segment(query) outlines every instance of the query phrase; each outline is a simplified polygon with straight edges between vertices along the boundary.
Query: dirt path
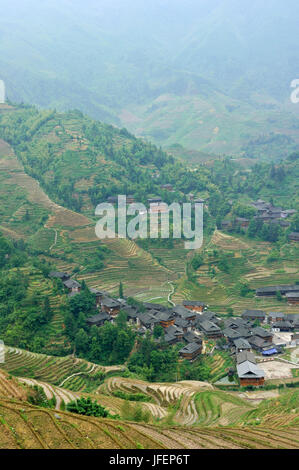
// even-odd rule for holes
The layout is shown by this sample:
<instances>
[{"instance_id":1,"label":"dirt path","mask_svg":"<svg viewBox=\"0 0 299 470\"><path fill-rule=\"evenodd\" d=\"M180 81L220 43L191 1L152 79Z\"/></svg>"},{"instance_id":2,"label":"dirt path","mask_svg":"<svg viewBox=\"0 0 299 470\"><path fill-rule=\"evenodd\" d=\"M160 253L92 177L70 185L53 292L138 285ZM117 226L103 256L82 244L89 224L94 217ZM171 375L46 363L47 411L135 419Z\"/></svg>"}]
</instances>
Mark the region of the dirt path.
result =
<instances>
[{"instance_id":1,"label":"dirt path","mask_svg":"<svg viewBox=\"0 0 299 470\"><path fill-rule=\"evenodd\" d=\"M170 285L172 289L171 291L168 295L168 302L172 304L174 307L175 305L175 303L171 300L171 296L174 294L175 290L174 286L171 281L168 281L169 286Z\"/></svg>"},{"instance_id":2,"label":"dirt path","mask_svg":"<svg viewBox=\"0 0 299 470\"><path fill-rule=\"evenodd\" d=\"M55 233L54 243L49 247L49 251L51 251L53 247L57 244L58 233L56 229L53 229ZM48 228L45 223L44 227L47 228Z\"/></svg>"}]
</instances>

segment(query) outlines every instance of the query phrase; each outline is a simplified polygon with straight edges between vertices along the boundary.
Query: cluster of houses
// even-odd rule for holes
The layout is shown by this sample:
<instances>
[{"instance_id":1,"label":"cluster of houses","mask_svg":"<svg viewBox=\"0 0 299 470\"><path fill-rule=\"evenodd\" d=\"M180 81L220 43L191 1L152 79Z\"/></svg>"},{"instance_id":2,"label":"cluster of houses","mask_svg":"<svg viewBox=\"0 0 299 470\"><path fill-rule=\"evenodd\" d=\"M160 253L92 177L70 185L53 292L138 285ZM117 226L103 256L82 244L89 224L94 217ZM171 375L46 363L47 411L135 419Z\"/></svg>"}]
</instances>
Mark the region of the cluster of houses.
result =
<instances>
[{"instance_id":1,"label":"cluster of houses","mask_svg":"<svg viewBox=\"0 0 299 470\"><path fill-rule=\"evenodd\" d=\"M276 296L280 292L281 296L285 298L290 305L292 305L299 304L299 285L277 285L275 286L269 286L263 287L256 289L256 296L259 297L271 297Z\"/></svg>"},{"instance_id":2,"label":"cluster of houses","mask_svg":"<svg viewBox=\"0 0 299 470\"><path fill-rule=\"evenodd\" d=\"M292 216L298 211L291 209L284 209L281 207L275 207L269 202L260 199L249 204L256 210L256 214L253 218L257 220L262 220L264 223L279 224L281 227L286 228L290 226L290 222L285 219ZM238 217L233 220L226 220L222 221L222 228L226 230L232 229L238 225L246 230L249 227L250 219L246 218ZM299 235L297 232L292 232L289 236L290 241L299 241Z\"/></svg>"},{"instance_id":3,"label":"cluster of houses","mask_svg":"<svg viewBox=\"0 0 299 470\"><path fill-rule=\"evenodd\" d=\"M274 336L277 332L292 332L294 339L299 338L299 314L286 314L278 312L271 312L267 314L261 310L245 310L240 317L228 317L224 318L209 310L207 305L203 302L195 300L184 300L182 304L171 307L145 302L141 304L132 305L125 299L114 299L107 292L96 289L90 288L91 293L95 294L97 311L95 315L87 319L87 325L101 327L107 322L114 322L120 311L125 313L130 324L134 325L138 334L142 336L149 332L159 346L164 347L179 343L185 344L179 351L180 358L193 362L203 351L205 341L222 339L215 346L225 350L235 357L237 372L241 385L262 385L266 376L256 364L254 353L264 356L271 356L280 353L286 344L272 341ZM81 289L80 283L72 278L66 273L52 272L49 277L60 278L70 297L78 294ZM274 295L275 289L271 287L257 289L257 295ZM286 296L290 291L290 287L294 288L299 295L299 286L276 286ZM158 324L164 329L164 335L154 335L154 330Z\"/></svg>"}]
</instances>

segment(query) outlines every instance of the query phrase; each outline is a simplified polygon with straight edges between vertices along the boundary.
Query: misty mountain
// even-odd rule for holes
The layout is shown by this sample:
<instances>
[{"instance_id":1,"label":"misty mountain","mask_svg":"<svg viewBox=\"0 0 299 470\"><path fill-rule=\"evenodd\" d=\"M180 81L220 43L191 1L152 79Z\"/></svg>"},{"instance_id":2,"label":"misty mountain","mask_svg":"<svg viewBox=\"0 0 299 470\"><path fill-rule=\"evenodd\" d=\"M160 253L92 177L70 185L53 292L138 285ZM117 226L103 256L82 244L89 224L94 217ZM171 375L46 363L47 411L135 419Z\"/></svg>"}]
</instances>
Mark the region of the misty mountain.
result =
<instances>
[{"instance_id":1,"label":"misty mountain","mask_svg":"<svg viewBox=\"0 0 299 470\"><path fill-rule=\"evenodd\" d=\"M261 134L272 132L284 135L291 130L291 148L297 145L299 110L289 101L291 81L298 76L299 51L297 46L299 17L298 1L264 0L183 0L109 0L43 0L15 0L12 5L8 0L0 0L0 77L5 80L9 98L14 101L23 101L59 109L78 108L100 119L119 125L166 145L178 142L189 148L199 148L218 153L239 152ZM225 129L235 127L237 139Z\"/></svg>"}]
</instances>

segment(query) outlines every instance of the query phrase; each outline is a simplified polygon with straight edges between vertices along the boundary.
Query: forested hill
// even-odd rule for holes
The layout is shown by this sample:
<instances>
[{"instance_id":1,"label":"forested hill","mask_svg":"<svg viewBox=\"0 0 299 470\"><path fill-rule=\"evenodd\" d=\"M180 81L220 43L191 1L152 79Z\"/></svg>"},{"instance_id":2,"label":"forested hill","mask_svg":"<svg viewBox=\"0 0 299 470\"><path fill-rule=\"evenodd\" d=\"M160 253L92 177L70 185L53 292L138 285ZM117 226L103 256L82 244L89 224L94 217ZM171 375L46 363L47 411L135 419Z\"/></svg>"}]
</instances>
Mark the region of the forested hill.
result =
<instances>
[{"instance_id":1,"label":"forested hill","mask_svg":"<svg viewBox=\"0 0 299 470\"><path fill-rule=\"evenodd\" d=\"M52 110L41 111L29 106L17 106L0 108L0 138L9 143L24 166L27 173L38 180L45 191L54 201L76 211L92 215L96 204L118 194L133 194L138 202L145 202L148 197L159 195L168 202L175 200L187 200L187 195L191 192L200 197L209 197L211 214L215 217L224 217L231 209L228 200L234 203L247 202L257 197L272 198L275 204L282 204L286 208L296 208L298 204L298 182L299 162L297 152L279 162L275 165L252 160L249 167L246 160L230 158L218 160L191 168L152 144L137 138L124 129L120 129L94 120L75 110L67 113L60 113ZM161 185L171 183L175 192L162 191Z\"/></svg>"},{"instance_id":2,"label":"forested hill","mask_svg":"<svg viewBox=\"0 0 299 470\"><path fill-rule=\"evenodd\" d=\"M125 129L120 130L115 127L95 121L85 116L80 111L73 111L63 114L52 111L39 111L35 108L26 106L14 108L12 112L0 114L0 130L1 138L10 144L23 164L27 173L38 180L49 195L55 200L75 210L80 211L85 203L87 209L91 207L89 203L94 205L112 195L133 193L139 196L140 201L144 193L150 193L155 191L155 186L152 182L156 172L165 170L168 166L173 164L174 160L160 149L153 145L136 138Z\"/></svg>"},{"instance_id":3,"label":"forested hill","mask_svg":"<svg viewBox=\"0 0 299 470\"><path fill-rule=\"evenodd\" d=\"M240 155L254 153L267 159L278 159L280 152L290 153L298 143L298 107L291 102L291 81L297 78L299 57L297 44L299 9L297 0L271 0L266 1L254 0L157 0L84 0L13 0L1 0L0 33L0 74L6 84L8 97L17 102L33 103L44 108L70 109L76 107L98 119L126 127L134 134L144 136L166 147L179 143L189 150L198 150L218 155L234 153Z\"/></svg>"}]
</instances>

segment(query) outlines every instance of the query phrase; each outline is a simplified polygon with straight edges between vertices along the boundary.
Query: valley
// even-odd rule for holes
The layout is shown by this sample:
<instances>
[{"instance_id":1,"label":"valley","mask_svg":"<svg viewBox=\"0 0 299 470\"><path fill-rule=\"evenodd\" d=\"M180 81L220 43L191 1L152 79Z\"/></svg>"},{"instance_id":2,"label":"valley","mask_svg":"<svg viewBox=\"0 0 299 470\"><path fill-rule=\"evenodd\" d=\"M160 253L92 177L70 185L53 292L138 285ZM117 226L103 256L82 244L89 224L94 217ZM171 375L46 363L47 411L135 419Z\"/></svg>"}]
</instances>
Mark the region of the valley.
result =
<instances>
[{"instance_id":1,"label":"valley","mask_svg":"<svg viewBox=\"0 0 299 470\"><path fill-rule=\"evenodd\" d=\"M3 268L4 283L24 281L26 293L20 300L14 300L16 312L23 312L14 322L13 317L4 317L0 326L6 344L5 363L0 365L0 444L11 448L176 448L222 449L298 448L298 366L295 351L291 359L286 347L281 359L286 360L284 371L280 361L281 375L273 376L274 363L260 363L260 352L255 352L260 367L266 371L265 385L253 391L239 384L235 371L233 383L228 382L229 370L235 369L235 356L214 340L202 335L202 353L189 363L179 356L183 343L170 345L165 349L153 345L152 340L138 338L135 323L124 326L116 322L98 329L96 326L90 329L85 326L86 317L96 314L86 290L105 291L106 295L117 301L121 283L126 299L134 299L138 310L144 304L148 310L159 305L168 311L187 300L199 299L220 323L241 318L245 309L269 312L281 312L294 318L298 315L298 305L287 303L284 298L255 296L255 290L264 286L298 284L298 246L288 240L288 232L281 231L273 254L274 242L251 237L245 231L227 230L217 226L219 217L234 213L226 201L232 196L234 207L238 207L236 195L204 164L197 168L198 176L193 178L194 168L186 171L183 163L176 163L171 178L175 196L187 200L194 187L197 195L209 198L205 208L207 220L203 246L199 251L185 250L182 239L172 243L115 239L98 240L94 230L96 219L92 210L93 204L125 190L138 196L145 187L142 198L161 193L161 185L168 181L172 160L160 163L160 151L129 134L94 122L75 111L65 115L11 107L9 115L5 107L0 110L0 197L2 218L1 235L12 243L9 265ZM297 207L298 194L290 195L296 185L297 161L284 160L284 167L288 172L277 202L290 209ZM90 399L109 410L109 418L94 418L69 412L66 407L81 399ZM125 331L127 344L123 359L117 359L104 350L105 334L121 336ZM83 294L73 297L49 274L50 270L67 274L83 286ZM138 366L140 350L147 347L157 349L161 365ZM99 338L101 350L83 351L82 346L95 327L104 337ZM236 180L234 185L246 180L241 168L229 170ZM72 312L79 326L71 325L70 312L84 309L84 322ZM128 177L133 167L126 157L133 151L135 183ZM12 133L16 118L23 120L18 135ZM251 198L249 189L241 203L247 207ZM49 313L41 323L35 311ZM35 405L28 402L29 393L37 394ZM217 203L220 190L225 196L222 205ZM156 183L153 174L162 174ZM262 185L259 194L266 198ZM289 219L296 225L295 215ZM270 182L265 188L271 192ZM93 126L98 130L92 135Z\"/></svg>"}]
</instances>

